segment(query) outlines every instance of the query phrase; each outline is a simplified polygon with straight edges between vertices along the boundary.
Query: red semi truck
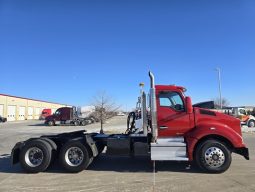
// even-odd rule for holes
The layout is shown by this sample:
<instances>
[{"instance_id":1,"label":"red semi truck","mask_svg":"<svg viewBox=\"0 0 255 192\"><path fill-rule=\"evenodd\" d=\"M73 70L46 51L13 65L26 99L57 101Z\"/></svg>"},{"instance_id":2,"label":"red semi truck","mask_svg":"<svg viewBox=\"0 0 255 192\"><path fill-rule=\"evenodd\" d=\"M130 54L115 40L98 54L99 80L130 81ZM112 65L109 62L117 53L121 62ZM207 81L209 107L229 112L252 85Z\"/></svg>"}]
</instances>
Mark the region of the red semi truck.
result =
<instances>
[{"instance_id":1,"label":"red semi truck","mask_svg":"<svg viewBox=\"0 0 255 192\"><path fill-rule=\"evenodd\" d=\"M52 110L50 109L43 109L41 115L40 119L44 119L52 114Z\"/></svg>"},{"instance_id":2,"label":"red semi truck","mask_svg":"<svg viewBox=\"0 0 255 192\"><path fill-rule=\"evenodd\" d=\"M66 133L55 135L48 135L30 139L16 144L12 151L12 163L15 164L19 162L26 171L34 173L46 170L50 163L58 158L62 166L69 172L78 172L84 170L92 163L94 158L100 154L106 146L106 154L111 155L150 156L151 160L158 161L182 161L195 162L202 170L212 173L220 173L226 171L229 167L232 161L231 154L236 153L242 155L245 159L249 160L249 152L244 143L241 132L240 121L234 117L206 109L192 106L191 99L184 95L185 88L179 86L169 85L155 85L153 73L149 73L151 84L149 96L149 105L146 104L146 94L143 92L141 96L141 106L140 115L142 119L141 130L137 134L133 127L129 127L125 134L112 134L86 133L86 131L82 131Z\"/></svg>"},{"instance_id":3,"label":"red semi truck","mask_svg":"<svg viewBox=\"0 0 255 192\"><path fill-rule=\"evenodd\" d=\"M77 126L79 125L83 125L83 126L94 122L99 120L93 116L93 113L90 114L85 117L79 116L78 112L76 108L77 107L62 107L58 109L57 109L54 114L50 115L45 118L45 124L51 126L53 126L58 124L63 125L63 124L68 125L73 125Z\"/></svg>"}]
</instances>

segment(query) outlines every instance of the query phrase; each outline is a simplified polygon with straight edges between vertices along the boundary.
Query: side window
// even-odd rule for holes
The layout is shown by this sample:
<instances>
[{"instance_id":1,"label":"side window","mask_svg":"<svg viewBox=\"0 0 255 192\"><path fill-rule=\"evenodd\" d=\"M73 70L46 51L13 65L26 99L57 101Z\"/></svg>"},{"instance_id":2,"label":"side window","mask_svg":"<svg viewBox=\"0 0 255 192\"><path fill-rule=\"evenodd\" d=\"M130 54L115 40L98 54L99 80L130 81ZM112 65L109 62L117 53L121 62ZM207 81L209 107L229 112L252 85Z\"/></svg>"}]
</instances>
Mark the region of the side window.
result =
<instances>
[{"instance_id":1,"label":"side window","mask_svg":"<svg viewBox=\"0 0 255 192\"><path fill-rule=\"evenodd\" d=\"M184 103L180 95L176 92L161 92L159 95L159 100L160 106L165 107L169 107L174 109L175 110L180 111L184 111L185 107L184 108Z\"/></svg>"},{"instance_id":2,"label":"side window","mask_svg":"<svg viewBox=\"0 0 255 192\"><path fill-rule=\"evenodd\" d=\"M160 104L160 106L167 107L171 107L172 105L172 104L169 98L165 97L161 97L159 98Z\"/></svg>"},{"instance_id":3,"label":"side window","mask_svg":"<svg viewBox=\"0 0 255 192\"><path fill-rule=\"evenodd\" d=\"M239 112L241 114L246 115L246 111L244 109L240 109Z\"/></svg>"}]
</instances>

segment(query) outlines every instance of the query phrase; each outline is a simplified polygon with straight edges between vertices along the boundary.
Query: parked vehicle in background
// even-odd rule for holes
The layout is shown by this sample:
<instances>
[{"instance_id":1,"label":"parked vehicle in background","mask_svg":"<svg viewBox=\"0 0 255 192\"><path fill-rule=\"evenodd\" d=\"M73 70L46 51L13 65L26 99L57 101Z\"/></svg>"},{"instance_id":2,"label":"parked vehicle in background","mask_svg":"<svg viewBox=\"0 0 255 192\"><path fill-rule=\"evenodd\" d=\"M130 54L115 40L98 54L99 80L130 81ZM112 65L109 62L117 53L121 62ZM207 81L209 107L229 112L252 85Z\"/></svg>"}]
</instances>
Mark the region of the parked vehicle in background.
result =
<instances>
[{"instance_id":1,"label":"parked vehicle in background","mask_svg":"<svg viewBox=\"0 0 255 192\"><path fill-rule=\"evenodd\" d=\"M93 123L97 120L92 116L87 116L85 117L81 115L82 114L78 112L76 107L63 107L58 109L57 109L54 114L50 115L45 118L45 124L52 126L60 124L61 125L65 124L68 125L76 125L74 126L82 125L86 125L90 123Z\"/></svg>"},{"instance_id":2,"label":"parked vehicle in background","mask_svg":"<svg viewBox=\"0 0 255 192\"><path fill-rule=\"evenodd\" d=\"M232 115L240 119L242 125L247 125L249 127L253 127L251 128L255 127L255 118L254 116L249 114L248 112L245 108L237 107L233 107L232 111Z\"/></svg>"},{"instance_id":3,"label":"parked vehicle in background","mask_svg":"<svg viewBox=\"0 0 255 192\"><path fill-rule=\"evenodd\" d=\"M94 106L81 106L83 107L78 107L77 109L77 113L81 118L85 118L88 122L89 123L99 122L98 116L96 112L96 107Z\"/></svg>"},{"instance_id":4,"label":"parked vehicle in background","mask_svg":"<svg viewBox=\"0 0 255 192\"><path fill-rule=\"evenodd\" d=\"M0 122L6 122L7 120L8 119L1 116L0 117Z\"/></svg>"},{"instance_id":5,"label":"parked vehicle in background","mask_svg":"<svg viewBox=\"0 0 255 192\"><path fill-rule=\"evenodd\" d=\"M44 119L52 114L52 110L50 109L43 109L41 114L40 119Z\"/></svg>"},{"instance_id":6,"label":"parked vehicle in background","mask_svg":"<svg viewBox=\"0 0 255 192\"><path fill-rule=\"evenodd\" d=\"M122 112L118 112L117 115L118 116L124 116L126 115Z\"/></svg>"}]
</instances>

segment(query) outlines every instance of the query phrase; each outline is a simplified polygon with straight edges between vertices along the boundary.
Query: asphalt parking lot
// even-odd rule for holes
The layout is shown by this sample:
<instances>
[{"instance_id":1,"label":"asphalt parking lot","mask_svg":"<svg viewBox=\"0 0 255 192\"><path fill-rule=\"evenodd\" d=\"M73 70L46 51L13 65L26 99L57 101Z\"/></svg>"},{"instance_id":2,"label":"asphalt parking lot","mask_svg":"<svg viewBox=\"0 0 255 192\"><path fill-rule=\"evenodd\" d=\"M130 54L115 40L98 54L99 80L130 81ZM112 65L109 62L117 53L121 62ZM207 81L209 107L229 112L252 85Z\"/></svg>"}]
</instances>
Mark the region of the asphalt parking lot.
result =
<instances>
[{"instance_id":1,"label":"asphalt parking lot","mask_svg":"<svg viewBox=\"0 0 255 192\"><path fill-rule=\"evenodd\" d=\"M102 154L92 163L88 169L76 174L71 174L67 173L56 163L45 172L36 174L25 174L19 165L10 166L10 153L12 148L16 142L35 136L39 136L43 134L59 133L77 130L85 129L91 132L99 130L99 124L95 124L84 127L65 126L49 127L43 125L41 121L27 121L25 122L17 122L0 124L0 191L34 191L73 191L77 192L88 191L117 191L153 191L153 180L154 176L151 161L146 158L108 157ZM246 143L250 151L250 160L248 161L238 155L233 154L233 159L232 164L229 170L222 174L206 174L201 172L195 167L185 163L169 162L162 162L156 163L155 184L155 191L181 191L185 192L200 191L235 192L245 191L243 192L255 191L255 133L250 131L243 134ZM105 126L106 131L124 132L126 125L126 117L115 117L108 122Z\"/></svg>"}]
</instances>

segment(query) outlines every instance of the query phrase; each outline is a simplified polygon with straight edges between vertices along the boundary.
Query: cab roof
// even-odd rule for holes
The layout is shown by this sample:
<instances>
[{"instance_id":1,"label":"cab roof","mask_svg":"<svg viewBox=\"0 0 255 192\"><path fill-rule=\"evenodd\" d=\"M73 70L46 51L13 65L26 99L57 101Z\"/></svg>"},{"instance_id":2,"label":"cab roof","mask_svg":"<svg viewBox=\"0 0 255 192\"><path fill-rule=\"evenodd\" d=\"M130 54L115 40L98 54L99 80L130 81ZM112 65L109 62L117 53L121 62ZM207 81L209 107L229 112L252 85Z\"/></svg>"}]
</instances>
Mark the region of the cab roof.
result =
<instances>
[{"instance_id":1,"label":"cab roof","mask_svg":"<svg viewBox=\"0 0 255 192\"><path fill-rule=\"evenodd\" d=\"M165 90L174 91L178 91L185 92L186 90L186 88L181 86L171 85L155 85L156 90L161 90L161 91Z\"/></svg>"}]
</instances>

